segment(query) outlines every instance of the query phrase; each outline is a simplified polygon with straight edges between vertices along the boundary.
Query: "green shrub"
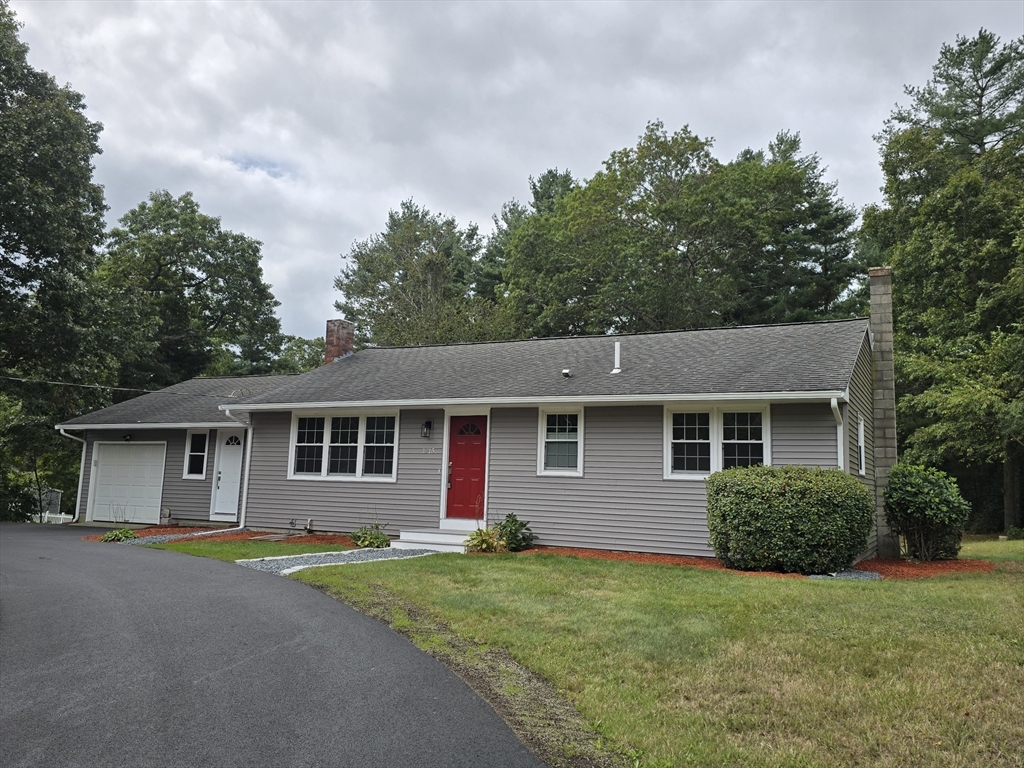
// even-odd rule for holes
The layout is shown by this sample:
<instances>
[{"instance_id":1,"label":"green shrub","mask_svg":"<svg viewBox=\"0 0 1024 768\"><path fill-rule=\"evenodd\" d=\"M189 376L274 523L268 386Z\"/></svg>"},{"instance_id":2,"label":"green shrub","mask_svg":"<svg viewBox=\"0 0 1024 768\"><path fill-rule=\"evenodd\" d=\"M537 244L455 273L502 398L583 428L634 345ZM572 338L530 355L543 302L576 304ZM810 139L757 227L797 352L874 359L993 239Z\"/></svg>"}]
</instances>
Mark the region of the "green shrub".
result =
<instances>
[{"instance_id":1,"label":"green shrub","mask_svg":"<svg viewBox=\"0 0 1024 768\"><path fill-rule=\"evenodd\" d=\"M515 552L529 548L538 537L531 531L529 521L520 521L514 513L509 513L503 520L495 526L508 551Z\"/></svg>"},{"instance_id":2,"label":"green shrub","mask_svg":"<svg viewBox=\"0 0 1024 768\"><path fill-rule=\"evenodd\" d=\"M498 527L489 527L485 528L479 528L469 534L466 543L466 548L467 552L491 553L500 553L508 551L505 541L502 537Z\"/></svg>"},{"instance_id":3,"label":"green shrub","mask_svg":"<svg viewBox=\"0 0 1024 768\"><path fill-rule=\"evenodd\" d=\"M884 495L887 521L891 530L902 537L905 555L921 561L955 559L960 549L962 534L970 513L970 507L960 494L956 482L946 473L934 468L908 464L897 464L892 469Z\"/></svg>"},{"instance_id":4,"label":"green shrub","mask_svg":"<svg viewBox=\"0 0 1024 768\"><path fill-rule=\"evenodd\" d=\"M389 536L384 531L388 524L381 524L376 522L371 525L362 527L351 533L350 537L355 544L361 548L389 548L391 544Z\"/></svg>"},{"instance_id":5,"label":"green shrub","mask_svg":"<svg viewBox=\"0 0 1024 768\"><path fill-rule=\"evenodd\" d=\"M101 537L100 542L121 542L138 538L134 531L128 528L117 528L109 531Z\"/></svg>"},{"instance_id":6,"label":"green shrub","mask_svg":"<svg viewBox=\"0 0 1024 768\"><path fill-rule=\"evenodd\" d=\"M1024 540L1024 527L1020 527L1010 526L1007 530L1007 535L1009 540Z\"/></svg>"},{"instance_id":7,"label":"green shrub","mask_svg":"<svg viewBox=\"0 0 1024 768\"><path fill-rule=\"evenodd\" d=\"M767 570L808 574L830 573L846 569L866 547L874 516L873 497L862 482L840 470L793 466L775 467L756 466L747 468L734 468L715 473L707 479L708 525L712 544L717 555L728 567L743 570Z\"/></svg>"}]
</instances>

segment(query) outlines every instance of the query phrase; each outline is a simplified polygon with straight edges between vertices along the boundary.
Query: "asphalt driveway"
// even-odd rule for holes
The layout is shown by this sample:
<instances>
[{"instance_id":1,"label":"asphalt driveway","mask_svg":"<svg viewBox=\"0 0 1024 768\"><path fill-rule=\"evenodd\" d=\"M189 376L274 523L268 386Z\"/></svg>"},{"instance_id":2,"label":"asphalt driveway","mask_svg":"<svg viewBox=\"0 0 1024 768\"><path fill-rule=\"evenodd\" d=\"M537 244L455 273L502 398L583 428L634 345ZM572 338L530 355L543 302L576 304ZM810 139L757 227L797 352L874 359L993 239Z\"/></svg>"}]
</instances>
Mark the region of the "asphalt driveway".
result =
<instances>
[{"instance_id":1,"label":"asphalt driveway","mask_svg":"<svg viewBox=\"0 0 1024 768\"><path fill-rule=\"evenodd\" d=\"M411 766L415 768L471 766L541 766L494 712L458 678L393 631L302 583L229 564L170 552L80 541L87 531L56 526L2 524L0 528L0 766L134 766L225 768L233 766Z\"/></svg>"}]
</instances>

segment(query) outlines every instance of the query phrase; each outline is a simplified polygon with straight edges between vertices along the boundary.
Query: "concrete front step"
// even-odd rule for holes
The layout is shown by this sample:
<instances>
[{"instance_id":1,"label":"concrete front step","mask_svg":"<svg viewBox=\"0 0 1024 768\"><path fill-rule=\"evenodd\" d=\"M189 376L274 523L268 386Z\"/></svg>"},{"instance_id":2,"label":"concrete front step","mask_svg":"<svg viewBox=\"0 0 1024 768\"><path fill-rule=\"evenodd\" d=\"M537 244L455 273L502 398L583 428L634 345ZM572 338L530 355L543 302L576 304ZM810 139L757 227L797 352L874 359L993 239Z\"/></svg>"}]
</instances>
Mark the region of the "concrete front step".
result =
<instances>
[{"instance_id":1,"label":"concrete front step","mask_svg":"<svg viewBox=\"0 0 1024 768\"><path fill-rule=\"evenodd\" d=\"M463 553L467 536L465 532L448 532L436 530L401 530L399 539L392 542L391 547L404 549L415 548L428 548L440 551Z\"/></svg>"}]
</instances>

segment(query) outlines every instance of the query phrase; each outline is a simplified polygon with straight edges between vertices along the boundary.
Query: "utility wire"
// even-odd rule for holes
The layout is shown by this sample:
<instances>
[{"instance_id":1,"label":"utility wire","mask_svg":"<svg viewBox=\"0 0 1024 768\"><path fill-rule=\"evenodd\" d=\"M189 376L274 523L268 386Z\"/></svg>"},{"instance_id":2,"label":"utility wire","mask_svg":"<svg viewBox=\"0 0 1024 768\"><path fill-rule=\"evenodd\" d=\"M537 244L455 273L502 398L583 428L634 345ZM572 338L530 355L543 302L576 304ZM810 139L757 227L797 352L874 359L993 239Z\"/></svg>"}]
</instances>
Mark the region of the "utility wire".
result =
<instances>
[{"instance_id":1,"label":"utility wire","mask_svg":"<svg viewBox=\"0 0 1024 768\"><path fill-rule=\"evenodd\" d=\"M88 384L19 377L4 375L0 375L0 379L8 380L26 383L41 383L53 385L131 392L150 394L158 392L169 395L179 395L191 397L205 397L214 398L222 401L226 398L231 398L233 395L167 391L170 387L158 390L148 390L104 385ZM256 376L269 375L289 375L287 374L256 374ZM257 393L249 392L242 396L252 395ZM236 378L245 378L243 375ZM216 380L215 377L209 380ZM169 385L173 387L178 385Z\"/></svg>"}]
</instances>

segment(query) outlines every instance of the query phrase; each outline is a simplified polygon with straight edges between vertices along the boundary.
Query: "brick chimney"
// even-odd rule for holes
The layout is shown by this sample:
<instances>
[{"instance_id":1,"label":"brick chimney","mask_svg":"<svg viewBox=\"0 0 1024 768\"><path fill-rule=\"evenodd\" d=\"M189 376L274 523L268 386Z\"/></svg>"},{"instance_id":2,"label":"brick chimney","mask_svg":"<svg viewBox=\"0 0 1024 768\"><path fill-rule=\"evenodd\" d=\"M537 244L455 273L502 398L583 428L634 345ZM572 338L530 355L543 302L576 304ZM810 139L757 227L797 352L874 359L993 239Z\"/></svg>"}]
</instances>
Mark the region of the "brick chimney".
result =
<instances>
[{"instance_id":1,"label":"brick chimney","mask_svg":"<svg viewBox=\"0 0 1024 768\"><path fill-rule=\"evenodd\" d=\"M325 340L325 363L330 363L349 355L354 351L354 324L348 320L340 319L327 320Z\"/></svg>"},{"instance_id":2,"label":"brick chimney","mask_svg":"<svg viewBox=\"0 0 1024 768\"><path fill-rule=\"evenodd\" d=\"M892 270L888 267L873 267L868 270L870 285L870 327L872 338L874 381L874 458L876 521L878 537L878 554L882 557L897 557L899 553L898 542L891 536L885 517L883 494L889 478L890 470L897 461L896 414L893 350Z\"/></svg>"}]
</instances>

